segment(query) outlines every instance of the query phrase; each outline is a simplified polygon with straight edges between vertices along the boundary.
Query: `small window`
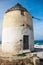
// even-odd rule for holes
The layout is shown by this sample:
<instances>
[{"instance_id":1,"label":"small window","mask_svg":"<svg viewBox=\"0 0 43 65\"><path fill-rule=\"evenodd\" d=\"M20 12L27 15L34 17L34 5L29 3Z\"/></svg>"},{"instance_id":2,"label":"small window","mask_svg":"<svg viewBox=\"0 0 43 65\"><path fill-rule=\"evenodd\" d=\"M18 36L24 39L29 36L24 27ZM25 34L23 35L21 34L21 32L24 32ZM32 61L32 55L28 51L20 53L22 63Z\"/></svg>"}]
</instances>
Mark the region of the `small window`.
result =
<instances>
[{"instance_id":1,"label":"small window","mask_svg":"<svg viewBox=\"0 0 43 65\"><path fill-rule=\"evenodd\" d=\"M24 15L24 11L22 10L21 10L21 15L25 16Z\"/></svg>"},{"instance_id":2,"label":"small window","mask_svg":"<svg viewBox=\"0 0 43 65\"><path fill-rule=\"evenodd\" d=\"M29 49L29 36L28 35L24 35L23 38L23 48L24 50Z\"/></svg>"}]
</instances>

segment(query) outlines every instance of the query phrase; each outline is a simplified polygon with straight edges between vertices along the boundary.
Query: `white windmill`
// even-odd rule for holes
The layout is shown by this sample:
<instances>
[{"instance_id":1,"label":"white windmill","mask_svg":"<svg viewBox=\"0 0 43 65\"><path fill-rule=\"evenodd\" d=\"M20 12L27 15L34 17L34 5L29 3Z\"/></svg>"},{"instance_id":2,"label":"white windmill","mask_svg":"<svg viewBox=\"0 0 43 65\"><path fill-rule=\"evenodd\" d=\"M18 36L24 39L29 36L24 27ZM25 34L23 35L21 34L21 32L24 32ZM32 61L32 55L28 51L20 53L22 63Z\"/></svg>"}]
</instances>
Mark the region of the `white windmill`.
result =
<instances>
[{"instance_id":1,"label":"white windmill","mask_svg":"<svg viewBox=\"0 0 43 65\"><path fill-rule=\"evenodd\" d=\"M20 51L25 52L29 52L34 50L34 44L33 40L34 42L33 29L33 25L32 18L35 18L33 17L32 16L24 7L22 7L18 2L15 6L9 9L5 12L3 24L2 37L2 51L6 53L12 53L17 54L22 52Z\"/></svg>"}]
</instances>

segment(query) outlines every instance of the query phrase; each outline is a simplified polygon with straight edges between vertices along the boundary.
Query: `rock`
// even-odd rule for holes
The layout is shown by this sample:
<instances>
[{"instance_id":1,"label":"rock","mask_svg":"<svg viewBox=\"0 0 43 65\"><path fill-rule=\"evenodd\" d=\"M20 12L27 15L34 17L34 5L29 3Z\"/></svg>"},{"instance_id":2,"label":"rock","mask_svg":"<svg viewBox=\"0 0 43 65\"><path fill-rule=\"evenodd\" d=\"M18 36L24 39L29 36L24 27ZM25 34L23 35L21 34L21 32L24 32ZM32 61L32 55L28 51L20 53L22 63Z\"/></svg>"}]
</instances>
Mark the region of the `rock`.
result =
<instances>
[{"instance_id":1,"label":"rock","mask_svg":"<svg viewBox=\"0 0 43 65\"><path fill-rule=\"evenodd\" d=\"M1 63L1 65L6 65L3 63Z\"/></svg>"},{"instance_id":2,"label":"rock","mask_svg":"<svg viewBox=\"0 0 43 65\"><path fill-rule=\"evenodd\" d=\"M40 61L38 56L35 54L33 56L33 61L34 65L40 65Z\"/></svg>"},{"instance_id":3,"label":"rock","mask_svg":"<svg viewBox=\"0 0 43 65\"><path fill-rule=\"evenodd\" d=\"M14 58L12 57L7 58L7 57L0 58L0 65L40 65L40 61L38 56L34 54L34 55L29 57L23 58L25 57L21 58L22 57L18 58L20 57L15 58L14 56Z\"/></svg>"},{"instance_id":4,"label":"rock","mask_svg":"<svg viewBox=\"0 0 43 65\"><path fill-rule=\"evenodd\" d=\"M33 65L30 63L26 64L29 65Z\"/></svg>"}]
</instances>

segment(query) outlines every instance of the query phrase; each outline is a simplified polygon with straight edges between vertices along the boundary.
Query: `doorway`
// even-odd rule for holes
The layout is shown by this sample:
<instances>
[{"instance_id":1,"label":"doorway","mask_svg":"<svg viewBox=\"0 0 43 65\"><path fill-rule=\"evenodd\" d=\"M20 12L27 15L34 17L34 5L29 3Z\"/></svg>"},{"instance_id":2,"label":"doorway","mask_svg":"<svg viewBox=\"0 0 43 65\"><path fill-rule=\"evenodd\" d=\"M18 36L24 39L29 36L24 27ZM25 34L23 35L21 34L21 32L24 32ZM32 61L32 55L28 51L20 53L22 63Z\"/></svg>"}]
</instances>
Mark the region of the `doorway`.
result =
<instances>
[{"instance_id":1,"label":"doorway","mask_svg":"<svg viewBox=\"0 0 43 65\"><path fill-rule=\"evenodd\" d=\"M27 35L23 35L23 50L25 50L29 49L29 36Z\"/></svg>"}]
</instances>

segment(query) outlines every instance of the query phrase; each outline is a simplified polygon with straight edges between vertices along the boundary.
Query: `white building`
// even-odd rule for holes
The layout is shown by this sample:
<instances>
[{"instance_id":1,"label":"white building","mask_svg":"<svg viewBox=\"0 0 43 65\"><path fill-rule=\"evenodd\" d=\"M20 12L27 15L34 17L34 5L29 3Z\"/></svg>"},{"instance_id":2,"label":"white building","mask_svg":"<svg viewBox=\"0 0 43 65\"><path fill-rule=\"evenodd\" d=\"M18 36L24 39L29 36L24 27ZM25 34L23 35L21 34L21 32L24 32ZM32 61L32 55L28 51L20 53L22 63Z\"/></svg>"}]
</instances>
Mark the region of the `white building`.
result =
<instances>
[{"instance_id":1,"label":"white building","mask_svg":"<svg viewBox=\"0 0 43 65\"><path fill-rule=\"evenodd\" d=\"M20 53L25 52L33 51L34 47L33 40L34 42L33 31L33 26L32 21L32 17L28 11L23 7L19 4L16 4L15 6L9 9L5 12L3 24L2 37L2 51L6 53L12 53L16 54Z\"/></svg>"}]
</instances>

